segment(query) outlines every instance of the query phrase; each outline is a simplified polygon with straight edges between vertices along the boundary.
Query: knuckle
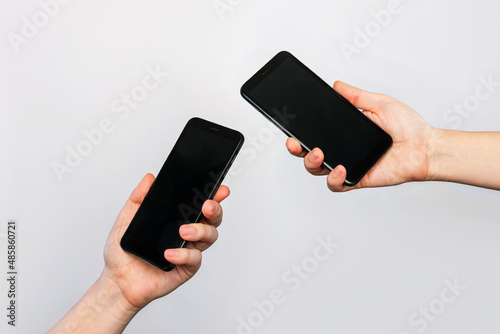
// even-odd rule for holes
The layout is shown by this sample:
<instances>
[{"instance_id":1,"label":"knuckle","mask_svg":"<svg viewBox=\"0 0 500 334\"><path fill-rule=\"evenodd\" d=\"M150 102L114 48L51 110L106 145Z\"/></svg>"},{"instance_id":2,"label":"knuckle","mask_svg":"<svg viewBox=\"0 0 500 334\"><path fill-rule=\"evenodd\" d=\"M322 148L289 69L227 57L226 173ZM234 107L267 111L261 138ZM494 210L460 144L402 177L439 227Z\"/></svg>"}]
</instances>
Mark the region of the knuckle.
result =
<instances>
[{"instance_id":1,"label":"knuckle","mask_svg":"<svg viewBox=\"0 0 500 334\"><path fill-rule=\"evenodd\" d=\"M201 253L199 250L195 249L191 249L189 252L188 259L188 263L194 264L201 261Z\"/></svg>"}]
</instances>

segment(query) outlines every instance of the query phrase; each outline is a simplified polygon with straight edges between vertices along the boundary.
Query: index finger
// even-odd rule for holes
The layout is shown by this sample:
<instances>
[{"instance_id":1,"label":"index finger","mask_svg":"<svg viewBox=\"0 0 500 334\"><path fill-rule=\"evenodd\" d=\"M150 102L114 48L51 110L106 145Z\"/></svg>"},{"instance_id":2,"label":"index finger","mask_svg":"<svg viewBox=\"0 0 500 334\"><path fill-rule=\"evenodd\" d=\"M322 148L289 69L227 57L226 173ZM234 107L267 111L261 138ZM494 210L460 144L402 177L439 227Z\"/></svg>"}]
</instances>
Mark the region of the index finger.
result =
<instances>
[{"instance_id":1,"label":"index finger","mask_svg":"<svg viewBox=\"0 0 500 334\"><path fill-rule=\"evenodd\" d=\"M220 203L221 202L230 195L230 190L227 186L223 185L221 185L214 196L213 200Z\"/></svg>"}]
</instances>

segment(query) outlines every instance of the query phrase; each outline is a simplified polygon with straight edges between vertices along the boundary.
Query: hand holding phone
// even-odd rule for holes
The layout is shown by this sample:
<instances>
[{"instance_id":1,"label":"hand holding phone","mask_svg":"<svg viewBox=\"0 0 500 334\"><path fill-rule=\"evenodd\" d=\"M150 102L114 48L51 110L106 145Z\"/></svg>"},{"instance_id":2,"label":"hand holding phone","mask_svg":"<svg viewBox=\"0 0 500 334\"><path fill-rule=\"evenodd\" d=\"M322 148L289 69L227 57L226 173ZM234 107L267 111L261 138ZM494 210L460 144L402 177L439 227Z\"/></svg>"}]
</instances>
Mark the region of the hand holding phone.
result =
<instances>
[{"instance_id":1,"label":"hand holding phone","mask_svg":"<svg viewBox=\"0 0 500 334\"><path fill-rule=\"evenodd\" d=\"M334 90L290 53L284 51L279 53L274 57L242 86L241 93L243 97L267 118L281 129L284 133L298 141L305 150L310 151L315 147L320 147L324 154L323 166L330 171L337 165L342 165L347 169L346 185L355 186L389 148L392 144L391 137L338 93Z\"/></svg>"},{"instance_id":2,"label":"hand holding phone","mask_svg":"<svg viewBox=\"0 0 500 334\"><path fill-rule=\"evenodd\" d=\"M346 172L344 166L338 166L331 172L322 165L325 156L318 147L309 153L301 147L300 143L292 138L288 138L286 145L291 154L304 158L305 169L314 175L328 175L327 181L329 189L336 192L341 192L359 188L391 186L411 181L423 181L428 180L430 159L428 155L431 138L435 136L436 129L427 124L417 112L407 105L387 95L366 91L339 81L332 87L357 108L362 109L364 114L385 129L395 141L388 151L354 188L345 185ZM313 160L312 155L317 155Z\"/></svg>"},{"instance_id":3,"label":"hand holding phone","mask_svg":"<svg viewBox=\"0 0 500 334\"><path fill-rule=\"evenodd\" d=\"M187 124L146 196L121 240L121 247L126 251L152 264L165 271L173 270L174 265L165 259L164 253L166 249L173 249L185 247L187 242L179 235L179 229L183 224L199 222L202 217L202 206L207 199L212 199L240 149L244 140L243 135L236 131L199 118L193 118Z\"/></svg>"}]
</instances>

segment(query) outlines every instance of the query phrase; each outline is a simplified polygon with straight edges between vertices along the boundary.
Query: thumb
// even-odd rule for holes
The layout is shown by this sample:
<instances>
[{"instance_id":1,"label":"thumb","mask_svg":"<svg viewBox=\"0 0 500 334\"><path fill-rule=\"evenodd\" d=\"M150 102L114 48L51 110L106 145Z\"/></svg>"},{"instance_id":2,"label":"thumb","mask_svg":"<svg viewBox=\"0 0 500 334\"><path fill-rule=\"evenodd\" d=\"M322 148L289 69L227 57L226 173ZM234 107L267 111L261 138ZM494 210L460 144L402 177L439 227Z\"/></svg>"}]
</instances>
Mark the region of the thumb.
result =
<instances>
[{"instance_id":1,"label":"thumb","mask_svg":"<svg viewBox=\"0 0 500 334\"><path fill-rule=\"evenodd\" d=\"M131 194L129 198L129 200L137 206L141 204L152 185L155 179L155 178L152 174L148 173L143 178L138 185Z\"/></svg>"},{"instance_id":2,"label":"thumb","mask_svg":"<svg viewBox=\"0 0 500 334\"><path fill-rule=\"evenodd\" d=\"M340 81L335 81L333 88L357 108L363 110L374 111L380 103L382 99L383 95L362 90L356 87L352 86Z\"/></svg>"},{"instance_id":3,"label":"thumb","mask_svg":"<svg viewBox=\"0 0 500 334\"><path fill-rule=\"evenodd\" d=\"M141 181L131 194L129 198L120 212L114 224L114 227L123 226L128 227L132 219L138 210L144 199L155 179L155 177L151 174L146 174Z\"/></svg>"}]
</instances>

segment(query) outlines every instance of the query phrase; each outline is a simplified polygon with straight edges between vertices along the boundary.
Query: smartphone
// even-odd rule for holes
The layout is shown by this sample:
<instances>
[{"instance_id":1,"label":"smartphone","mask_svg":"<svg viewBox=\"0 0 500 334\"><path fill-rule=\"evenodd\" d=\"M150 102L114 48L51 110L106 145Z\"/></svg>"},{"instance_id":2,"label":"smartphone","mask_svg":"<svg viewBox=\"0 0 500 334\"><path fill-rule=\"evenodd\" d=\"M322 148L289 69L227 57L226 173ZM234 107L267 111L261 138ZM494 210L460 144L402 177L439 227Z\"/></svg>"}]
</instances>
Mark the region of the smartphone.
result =
<instances>
[{"instance_id":1,"label":"smartphone","mask_svg":"<svg viewBox=\"0 0 500 334\"><path fill-rule=\"evenodd\" d=\"M199 118L191 118L183 130L146 196L135 215L121 240L121 247L126 251L152 264L165 271L171 271L175 266L164 258L164 251L168 249L185 247L187 242L180 237L179 228L182 224L199 222L202 217L202 206L207 199L212 199L244 142L244 136L239 132Z\"/></svg>"},{"instance_id":2,"label":"smartphone","mask_svg":"<svg viewBox=\"0 0 500 334\"><path fill-rule=\"evenodd\" d=\"M282 51L274 57L242 86L241 94L244 98L267 118L277 126L288 136L297 139L307 152L318 146L324 153L324 166L330 171L338 165L342 165L347 169L346 185L353 186L358 183L367 172L383 155L392 145L391 137L289 52Z\"/></svg>"}]
</instances>

